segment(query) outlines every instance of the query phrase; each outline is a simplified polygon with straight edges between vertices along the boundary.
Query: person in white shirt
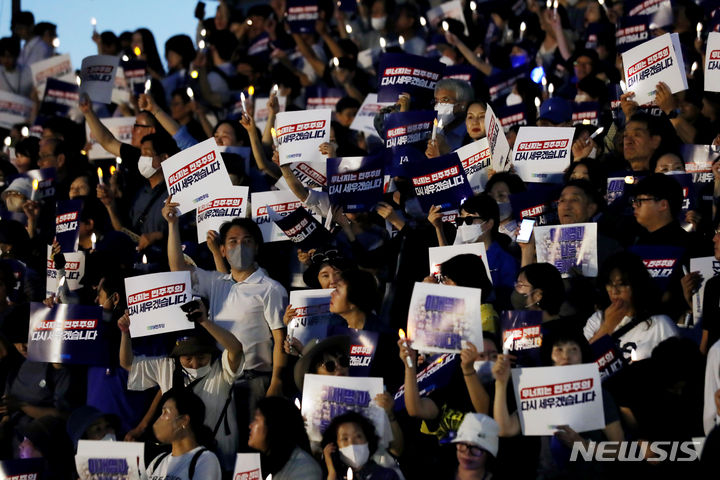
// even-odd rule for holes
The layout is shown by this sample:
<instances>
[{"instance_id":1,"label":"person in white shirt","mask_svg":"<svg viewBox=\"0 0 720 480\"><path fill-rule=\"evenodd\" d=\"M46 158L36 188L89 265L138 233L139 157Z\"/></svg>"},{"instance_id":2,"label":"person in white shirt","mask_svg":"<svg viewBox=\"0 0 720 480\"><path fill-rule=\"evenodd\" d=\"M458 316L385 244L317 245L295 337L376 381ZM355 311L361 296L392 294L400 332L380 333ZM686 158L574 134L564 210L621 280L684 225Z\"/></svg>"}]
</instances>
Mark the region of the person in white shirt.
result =
<instances>
[{"instance_id":1,"label":"person in white shirt","mask_svg":"<svg viewBox=\"0 0 720 480\"><path fill-rule=\"evenodd\" d=\"M51 57L55 52L54 42L57 37L56 25L48 22L42 22L34 26L33 35L29 38L27 38L22 50L18 59L18 64L22 67L28 67L32 64Z\"/></svg>"},{"instance_id":2,"label":"person in white shirt","mask_svg":"<svg viewBox=\"0 0 720 480\"><path fill-rule=\"evenodd\" d=\"M6 91L18 95L29 97L32 90L33 85L31 72L29 67L22 67L17 64L17 60L20 52L20 48L19 41L15 38L8 37L0 39L0 90Z\"/></svg>"}]
</instances>

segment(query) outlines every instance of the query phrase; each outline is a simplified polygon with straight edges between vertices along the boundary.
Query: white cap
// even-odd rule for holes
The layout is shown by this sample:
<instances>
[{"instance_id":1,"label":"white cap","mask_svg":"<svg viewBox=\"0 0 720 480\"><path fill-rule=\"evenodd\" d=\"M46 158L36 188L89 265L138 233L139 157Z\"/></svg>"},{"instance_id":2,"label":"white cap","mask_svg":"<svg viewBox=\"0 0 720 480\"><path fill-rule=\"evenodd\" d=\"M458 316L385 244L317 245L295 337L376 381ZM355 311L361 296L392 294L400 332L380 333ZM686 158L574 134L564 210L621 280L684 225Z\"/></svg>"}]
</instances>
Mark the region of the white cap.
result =
<instances>
[{"instance_id":1,"label":"white cap","mask_svg":"<svg viewBox=\"0 0 720 480\"><path fill-rule=\"evenodd\" d=\"M499 437L499 427L495 420L485 414L475 413L467 413L464 418L457 432L457 437L451 441L454 443L467 443L482 448L487 451L495 457L497 457Z\"/></svg>"}]
</instances>

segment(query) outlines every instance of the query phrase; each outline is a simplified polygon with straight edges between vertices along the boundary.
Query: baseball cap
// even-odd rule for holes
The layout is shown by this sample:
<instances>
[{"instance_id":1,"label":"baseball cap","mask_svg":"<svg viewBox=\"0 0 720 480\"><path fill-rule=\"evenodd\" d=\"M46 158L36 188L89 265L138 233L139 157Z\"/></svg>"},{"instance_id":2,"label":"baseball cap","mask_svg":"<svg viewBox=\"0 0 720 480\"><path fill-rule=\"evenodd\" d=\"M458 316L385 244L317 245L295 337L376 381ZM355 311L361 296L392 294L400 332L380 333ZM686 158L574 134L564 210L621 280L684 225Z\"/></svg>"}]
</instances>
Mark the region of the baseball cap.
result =
<instances>
[{"instance_id":1,"label":"baseball cap","mask_svg":"<svg viewBox=\"0 0 720 480\"><path fill-rule=\"evenodd\" d=\"M540 107L538 119L542 119L547 120L556 125L561 123L568 122L572 119L572 108L569 101L563 98L557 97L547 99Z\"/></svg>"}]
</instances>

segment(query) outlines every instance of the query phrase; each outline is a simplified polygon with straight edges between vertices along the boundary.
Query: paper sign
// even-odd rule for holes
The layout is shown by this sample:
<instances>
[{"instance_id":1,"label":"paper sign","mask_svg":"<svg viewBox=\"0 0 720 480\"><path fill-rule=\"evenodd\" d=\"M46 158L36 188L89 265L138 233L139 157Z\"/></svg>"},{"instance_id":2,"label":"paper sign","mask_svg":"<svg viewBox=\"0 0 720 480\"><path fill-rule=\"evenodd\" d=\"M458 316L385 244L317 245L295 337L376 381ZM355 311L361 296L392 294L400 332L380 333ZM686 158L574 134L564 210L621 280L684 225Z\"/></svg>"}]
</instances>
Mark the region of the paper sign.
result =
<instances>
[{"instance_id":1,"label":"paper sign","mask_svg":"<svg viewBox=\"0 0 720 480\"><path fill-rule=\"evenodd\" d=\"M378 102L397 102L399 95L403 93L409 93L413 106L428 106L434 95L435 85L440 78L445 66L437 60L404 53L386 53L381 56L378 69Z\"/></svg>"},{"instance_id":2,"label":"paper sign","mask_svg":"<svg viewBox=\"0 0 720 480\"><path fill-rule=\"evenodd\" d=\"M434 28L441 31L439 24L440 20L448 18L457 20L463 24L464 28L464 35L469 35L469 34L463 10L463 3L459 0L448 1L426 11L427 22Z\"/></svg>"},{"instance_id":3,"label":"paper sign","mask_svg":"<svg viewBox=\"0 0 720 480\"><path fill-rule=\"evenodd\" d=\"M372 210L382 198L383 192L384 160L382 156L329 158L327 162L328 190L331 204L343 206L343 212L367 212Z\"/></svg>"},{"instance_id":4,"label":"paper sign","mask_svg":"<svg viewBox=\"0 0 720 480\"><path fill-rule=\"evenodd\" d=\"M126 278L125 283L127 302L131 322L130 333L132 338L195 328L195 324L189 321L180 306L190 301L192 297L192 290L189 270L179 272L163 272Z\"/></svg>"},{"instance_id":5,"label":"paper sign","mask_svg":"<svg viewBox=\"0 0 720 480\"><path fill-rule=\"evenodd\" d=\"M260 453L239 453L237 455L234 472L232 476L233 480L263 480L261 468Z\"/></svg>"},{"instance_id":6,"label":"paper sign","mask_svg":"<svg viewBox=\"0 0 720 480\"><path fill-rule=\"evenodd\" d=\"M526 182L538 182L561 183L563 174L570 164L572 143L575 127L521 127L517 135L511 158L517 174Z\"/></svg>"},{"instance_id":7,"label":"paper sign","mask_svg":"<svg viewBox=\"0 0 720 480\"><path fill-rule=\"evenodd\" d=\"M491 154L487 137L486 137L459 148L456 152L459 157L469 183L475 195L483 192L488 179L488 171L490 167L491 159Z\"/></svg>"},{"instance_id":8,"label":"paper sign","mask_svg":"<svg viewBox=\"0 0 720 480\"><path fill-rule=\"evenodd\" d=\"M46 462L44 458L33 458L27 459L0 460L0 472L2 472L3 478L7 480L43 480L46 478L45 474L46 470Z\"/></svg>"},{"instance_id":9,"label":"paper sign","mask_svg":"<svg viewBox=\"0 0 720 480\"><path fill-rule=\"evenodd\" d=\"M713 183L714 179L712 172L712 163L720 154L720 147L709 145L702 145L680 144L681 157L685 163L685 168L687 172L692 174L694 184Z\"/></svg>"},{"instance_id":10,"label":"paper sign","mask_svg":"<svg viewBox=\"0 0 720 480\"><path fill-rule=\"evenodd\" d=\"M688 89L684 65L677 35L668 33L650 40L622 54L624 76L628 91L636 93L632 100L641 105L648 105L654 102L657 84L662 81L670 88L671 94Z\"/></svg>"},{"instance_id":11,"label":"paper sign","mask_svg":"<svg viewBox=\"0 0 720 480\"><path fill-rule=\"evenodd\" d=\"M280 161L280 165L297 162L325 162L326 158L318 149L322 143L329 142L330 137L331 109L323 110L310 110L277 113L275 125Z\"/></svg>"},{"instance_id":12,"label":"paper sign","mask_svg":"<svg viewBox=\"0 0 720 480\"><path fill-rule=\"evenodd\" d=\"M232 186L226 193L214 192L210 199L197 206L196 213L196 223L197 227L198 243L204 243L207 239L207 234L210 229L218 232L222 224L237 218L242 218L247 217L248 211L248 205L249 187L245 186Z\"/></svg>"},{"instance_id":13,"label":"paper sign","mask_svg":"<svg viewBox=\"0 0 720 480\"><path fill-rule=\"evenodd\" d=\"M379 113L381 109L389 105L393 105L395 102L378 102L376 93L369 93L365 98L362 104L349 128L352 130L362 132L368 135L378 136L378 133L374 125L374 119Z\"/></svg>"},{"instance_id":14,"label":"paper sign","mask_svg":"<svg viewBox=\"0 0 720 480\"><path fill-rule=\"evenodd\" d=\"M269 208L270 217L292 242L298 248L305 251L315 248L323 247L329 245L332 241L329 231L325 229L323 225L307 211L304 207L300 206L294 211L284 216L277 215L272 211L272 207Z\"/></svg>"},{"instance_id":15,"label":"paper sign","mask_svg":"<svg viewBox=\"0 0 720 480\"><path fill-rule=\"evenodd\" d=\"M73 199L75 200L65 200L57 202L56 207L55 238L60 245L62 253L78 251L80 217L83 207L83 200Z\"/></svg>"},{"instance_id":16,"label":"paper sign","mask_svg":"<svg viewBox=\"0 0 720 480\"><path fill-rule=\"evenodd\" d=\"M66 285L70 291L79 290L82 286L79 281L84 277L85 267L85 252L75 252L71 253L64 253L65 261L65 271ZM58 275L58 271L52 259L52 246L48 244L47 248L46 297L52 295L56 295L59 281Z\"/></svg>"},{"instance_id":17,"label":"paper sign","mask_svg":"<svg viewBox=\"0 0 720 480\"><path fill-rule=\"evenodd\" d=\"M270 97L258 97L256 96L254 100L254 106L255 108L253 114L256 126L260 132L264 131L269 117L270 111L267 106ZM286 112L287 97L285 96L277 96L279 109L279 112Z\"/></svg>"},{"instance_id":18,"label":"paper sign","mask_svg":"<svg viewBox=\"0 0 720 480\"><path fill-rule=\"evenodd\" d=\"M650 37L650 30L649 25L651 21L651 16L647 15L636 15L631 17L623 17L618 19L616 34L616 46L619 53L622 53L635 47L647 41Z\"/></svg>"},{"instance_id":19,"label":"paper sign","mask_svg":"<svg viewBox=\"0 0 720 480\"><path fill-rule=\"evenodd\" d=\"M365 377L369 376L371 368L371 364L376 352L380 333L364 330L351 329L343 326L338 329L345 330L345 334L349 336L351 341L350 346L349 359L350 363L349 374L354 377ZM332 334L337 334L338 327L331 327Z\"/></svg>"},{"instance_id":20,"label":"paper sign","mask_svg":"<svg viewBox=\"0 0 720 480\"><path fill-rule=\"evenodd\" d=\"M401 147L413 144L419 144L418 148L425 151L427 141L431 138L433 127L433 121L437 118L437 113L433 110L426 111L412 111L388 114L385 118L384 124L385 130L384 134L385 148Z\"/></svg>"},{"instance_id":21,"label":"paper sign","mask_svg":"<svg viewBox=\"0 0 720 480\"><path fill-rule=\"evenodd\" d=\"M465 254L473 254L479 256L483 261L488 278L492 282L485 246L484 242L477 242L473 243L452 245L448 246L430 247L428 251L429 255L430 274L439 277L440 273L440 265L446 261L458 255Z\"/></svg>"},{"instance_id":22,"label":"paper sign","mask_svg":"<svg viewBox=\"0 0 720 480\"><path fill-rule=\"evenodd\" d=\"M289 239L283 232L269 217L268 206L278 215L285 216L296 210L302 203L293 193L288 190L280 190L278 191L255 192L251 193L252 218L259 226L263 234L264 241L269 242L284 241Z\"/></svg>"},{"instance_id":23,"label":"paper sign","mask_svg":"<svg viewBox=\"0 0 720 480\"><path fill-rule=\"evenodd\" d=\"M440 206L443 211L459 208L463 201L472 196L472 190L466 178L464 170L457 153L446 155L411 164L407 166L412 183L419 201L424 212L428 212L431 206Z\"/></svg>"},{"instance_id":24,"label":"paper sign","mask_svg":"<svg viewBox=\"0 0 720 480\"><path fill-rule=\"evenodd\" d=\"M619 348L616 340L608 335L604 335L590 345L594 360L598 367L601 380L603 382L623 369L626 364L625 358Z\"/></svg>"},{"instance_id":25,"label":"paper sign","mask_svg":"<svg viewBox=\"0 0 720 480\"><path fill-rule=\"evenodd\" d=\"M443 79L447 78L461 80L470 83L474 83L479 76L479 71L474 66L466 64L457 64L459 65L446 66L445 70L442 77Z\"/></svg>"},{"instance_id":26,"label":"paper sign","mask_svg":"<svg viewBox=\"0 0 720 480\"><path fill-rule=\"evenodd\" d=\"M559 425L567 425L578 433L594 430L599 430L605 428L605 421L600 378L597 363L589 364L512 369L513 384L523 436L548 436L557 431Z\"/></svg>"},{"instance_id":27,"label":"paper sign","mask_svg":"<svg viewBox=\"0 0 720 480\"><path fill-rule=\"evenodd\" d=\"M510 151L510 146L500 122L495 115L491 106L487 105L485 120L485 126L486 136L491 153L491 168L497 172L509 170L510 166L508 158Z\"/></svg>"},{"instance_id":28,"label":"paper sign","mask_svg":"<svg viewBox=\"0 0 720 480\"><path fill-rule=\"evenodd\" d=\"M0 90L0 127L10 129L16 124L27 122L31 114L33 106L33 101L27 98L4 90Z\"/></svg>"},{"instance_id":29,"label":"paper sign","mask_svg":"<svg viewBox=\"0 0 720 480\"><path fill-rule=\"evenodd\" d=\"M557 208L557 203L562 187L561 185L537 183L529 183L527 191L510 195L510 201L512 206L513 218L519 221L526 218L531 218L536 220L536 226L545 225L553 225L558 223Z\"/></svg>"},{"instance_id":30,"label":"paper sign","mask_svg":"<svg viewBox=\"0 0 720 480\"><path fill-rule=\"evenodd\" d=\"M334 417L349 411L355 411L374 421L378 432L378 436L382 437L382 423L378 425L378 421L383 422L382 416L384 412L375 405L374 398L379 394L383 393L383 378L359 377L347 377L307 374L304 378L302 404L301 412L306 421L307 430L311 441L320 441L323 433Z\"/></svg>"},{"instance_id":31,"label":"paper sign","mask_svg":"<svg viewBox=\"0 0 720 480\"><path fill-rule=\"evenodd\" d=\"M331 111L335 111L336 105L345 95L345 90L338 88L329 88L321 86L313 85L305 88L306 104L306 110L325 109L330 109Z\"/></svg>"},{"instance_id":32,"label":"paper sign","mask_svg":"<svg viewBox=\"0 0 720 480\"><path fill-rule=\"evenodd\" d=\"M511 127L517 125L521 126L529 124L528 121L526 112L526 108L524 104L515 105L502 107L498 107L497 112L497 116L503 128L504 132L508 132Z\"/></svg>"},{"instance_id":33,"label":"paper sign","mask_svg":"<svg viewBox=\"0 0 720 480\"><path fill-rule=\"evenodd\" d=\"M702 316L702 309L704 297L704 292L707 281L720 273L720 261L716 260L712 255L708 257L694 258L690 258L690 272L699 272L702 277L702 281L697 290L692 296L693 306L693 317L696 325L701 320Z\"/></svg>"},{"instance_id":34,"label":"paper sign","mask_svg":"<svg viewBox=\"0 0 720 480\"><path fill-rule=\"evenodd\" d=\"M424 283L419 282L414 285L408 316L408 337L412 342L412 348L422 352L451 353L459 353L462 348L466 348L468 340L478 347L483 344L481 315L480 311L481 299L481 290L473 288Z\"/></svg>"},{"instance_id":35,"label":"paper sign","mask_svg":"<svg viewBox=\"0 0 720 480\"><path fill-rule=\"evenodd\" d=\"M599 124L601 109L599 102L572 102L572 123L575 124L592 125L596 126Z\"/></svg>"},{"instance_id":36,"label":"paper sign","mask_svg":"<svg viewBox=\"0 0 720 480\"><path fill-rule=\"evenodd\" d=\"M527 64L525 64L514 68L501 70L484 78L490 95L490 100L494 102L510 94L518 80L528 76L530 69Z\"/></svg>"},{"instance_id":37,"label":"paper sign","mask_svg":"<svg viewBox=\"0 0 720 480\"><path fill-rule=\"evenodd\" d=\"M285 19L289 25L292 33L315 33L315 22L319 19L320 9L317 2L313 0L287 0L286 5Z\"/></svg>"},{"instance_id":38,"label":"paper sign","mask_svg":"<svg viewBox=\"0 0 720 480\"><path fill-rule=\"evenodd\" d=\"M33 79L33 84L37 90L39 96L45 91L45 82L50 78L55 78L72 83L75 82L74 70L70 58L70 54L65 54L51 57L32 64L30 66Z\"/></svg>"},{"instance_id":39,"label":"paper sign","mask_svg":"<svg viewBox=\"0 0 720 480\"><path fill-rule=\"evenodd\" d=\"M30 302L30 324L28 338L28 359L37 362L94 365L106 365L109 359L108 345L104 337L104 328L113 327L102 323L102 307L73 304L56 304L49 308L44 304L39 302Z\"/></svg>"},{"instance_id":40,"label":"paper sign","mask_svg":"<svg viewBox=\"0 0 720 480\"><path fill-rule=\"evenodd\" d=\"M454 372L459 366L460 356L456 354L442 354L436 358L432 356L429 360L427 365L416 376L419 394L422 397L426 397L431 393L439 388L443 388L449 384ZM401 385L396 393L394 397L395 402L394 407L395 412L405 409L405 390L404 385Z\"/></svg>"},{"instance_id":41,"label":"paper sign","mask_svg":"<svg viewBox=\"0 0 720 480\"><path fill-rule=\"evenodd\" d=\"M119 57L112 55L95 55L93 56L85 57L82 62L80 77L81 77L80 94L86 93L93 102L109 104L111 100L113 90L119 62Z\"/></svg>"},{"instance_id":42,"label":"paper sign","mask_svg":"<svg viewBox=\"0 0 720 480\"><path fill-rule=\"evenodd\" d=\"M122 143L126 143L130 144L132 139L132 133L136 118L134 117L112 117L100 119L101 123L105 126L116 139ZM105 150L92 133L88 124L86 122L86 134L87 142L91 144L91 148L87 153L90 160L106 158L115 158L115 155Z\"/></svg>"},{"instance_id":43,"label":"paper sign","mask_svg":"<svg viewBox=\"0 0 720 480\"><path fill-rule=\"evenodd\" d=\"M628 189L634 184L638 182L642 177L637 177L631 174L633 172L626 172L630 175L617 177L608 177L607 183L606 200L608 205L609 205L617 201L623 197Z\"/></svg>"},{"instance_id":44,"label":"paper sign","mask_svg":"<svg viewBox=\"0 0 720 480\"><path fill-rule=\"evenodd\" d=\"M628 248L630 252L635 254L641 258L645 266L661 291L666 291L671 276L680 274L681 265L679 260L684 254L685 250L683 247L634 245Z\"/></svg>"},{"instance_id":45,"label":"paper sign","mask_svg":"<svg viewBox=\"0 0 720 480\"><path fill-rule=\"evenodd\" d=\"M56 174L56 169L52 167L49 168L30 170L24 174L32 180L38 180L38 190L35 197L35 200L44 199L55 195L55 190L54 181Z\"/></svg>"},{"instance_id":46,"label":"paper sign","mask_svg":"<svg viewBox=\"0 0 720 480\"><path fill-rule=\"evenodd\" d=\"M707 39L706 56L704 75L705 79L704 83L705 87L705 91L714 92L720 92L720 32L710 32Z\"/></svg>"},{"instance_id":47,"label":"paper sign","mask_svg":"<svg viewBox=\"0 0 720 480\"><path fill-rule=\"evenodd\" d=\"M581 271L584 277L596 277L598 273L597 238L597 223L580 223L575 224L550 226L541 226L535 227L534 231L537 253L537 261L541 263L546 262L555 266L564 278L569 278L574 269Z\"/></svg>"},{"instance_id":48,"label":"paper sign","mask_svg":"<svg viewBox=\"0 0 720 480\"><path fill-rule=\"evenodd\" d=\"M68 117L72 109L77 109L79 98L78 91L78 87L76 83L71 83L52 78L49 78L46 83L43 99L39 112L39 116L50 117L55 116Z\"/></svg>"},{"instance_id":49,"label":"paper sign","mask_svg":"<svg viewBox=\"0 0 720 480\"><path fill-rule=\"evenodd\" d=\"M331 289L313 289L309 290L294 290L290 292L289 303L296 311L295 315L288 324L288 337L297 338L305 347L311 339L322 339L327 337L330 320L333 316L330 312L330 299Z\"/></svg>"},{"instance_id":50,"label":"paper sign","mask_svg":"<svg viewBox=\"0 0 720 480\"><path fill-rule=\"evenodd\" d=\"M76 468L81 480L92 480L102 478L124 480L139 480L145 476L144 449L144 444L139 442L102 441L90 440L79 440L75 462Z\"/></svg>"},{"instance_id":51,"label":"paper sign","mask_svg":"<svg viewBox=\"0 0 720 480\"><path fill-rule=\"evenodd\" d=\"M291 163L290 167L293 173L300 182L307 188L313 188L322 187L327 184L326 161L323 157L323 161L319 162L299 162ZM283 177L275 184L279 189L282 184L287 185ZM282 189L290 189L288 187Z\"/></svg>"},{"instance_id":52,"label":"paper sign","mask_svg":"<svg viewBox=\"0 0 720 480\"><path fill-rule=\"evenodd\" d=\"M542 311L520 310L514 310L512 311L503 311L500 318L502 337L502 350L507 351L517 358L516 363L519 366L537 366L541 364L540 353L540 348L542 344L543 331L542 326Z\"/></svg>"},{"instance_id":53,"label":"paper sign","mask_svg":"<svg viewBox=\"0 0 720 480\"><path fill-rule=\"evenodd\" d=\"M179 203L179 209L182 215L195 208L204 201L210 198L210 192L228 191L232 184L214 138L210 138L178 153L163 162L162 168L168 191L173 198L172 200Z\"/></svg>"},{"instance_id":54,"label":"paper sign","mask_svg":"<svg viewBox=\"0 0 720 480\"><path fill-rule=\"evenodd\" d=\"M144 60L133 59L131 60L121 62L121 66L125 80L130 91L137 95L138 95L144 92L144 84L148 78L147 67L147 62Z\"/></svg>"}]
</instances>

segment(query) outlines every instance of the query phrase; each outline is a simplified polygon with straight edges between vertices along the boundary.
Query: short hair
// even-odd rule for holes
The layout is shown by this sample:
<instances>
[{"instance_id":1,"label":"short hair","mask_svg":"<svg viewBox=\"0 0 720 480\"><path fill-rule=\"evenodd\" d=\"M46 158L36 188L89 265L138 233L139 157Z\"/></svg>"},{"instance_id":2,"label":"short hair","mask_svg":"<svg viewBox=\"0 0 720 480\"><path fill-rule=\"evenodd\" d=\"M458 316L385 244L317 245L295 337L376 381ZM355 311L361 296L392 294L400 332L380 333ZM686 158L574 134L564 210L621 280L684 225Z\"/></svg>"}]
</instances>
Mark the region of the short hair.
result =
<instances>
[{"instance_id":1,"label":"short hair","mask_svg":"<svg viewBox=\"0 0 720 480\"><path fill-rule=\"evenodd\" d=\"M377 451L379 440L374 424L368 419L360 413L353 411L349 411L333 418L323 434L322 443L323 448L327 445L331 443L337 444L337 438L339 427L344 424L349 423L353 423L359 426L367 440L369 451L371 456Z\"/></svg>"},{"instance_id":2,"label":"short hair","mask_svg":"<svg viewBox=\"0 0 720 480\"><path fill-rule=\"evenodd\" d=\"M170 37L165 44L165 55L170 51L178 53L182 59L182 63L185 68L188 68L190 64L195 57L196 53L192 40L188 35L182 34Z\"/></svg>"},{"instance_id":3,"label":"short hair","mask_svg":"<svg viewBox=\"0 0 720 480\"><path fill-rule=\"evenodd\" d=\"M179 415L183 416L186 415L190 418L189 427L199 444L211 448L215 446L214 436L212 430L204 424L206 407L202 399L198 396L189 388L175 387L166 392L162 397L160 403L161 407L169 400L173 400Z\"/></svg>"},{"instance_id":4,"label":"short hair","mask_svg":"<svg viewBox=\"0 0 720 480\"><path fill-rule=\"evenodd\" d=\"M265 397L258 401L257 409L264 418L266 431L266 442L269 448L263 463L263 471L269 473L280 471L287 462L295 448L299 448L311 454L310 442L306 432L303 418L297 407L289 399L282 397Z\"/></svg>"},{"instance_id":5,"label":"short hair","mask_svg":"<svg viewBox=\"0 0 720 480\"><path fill-rule=\"evenodd\" d=\"M347 297L349 302L354 305L361 311L367 315L371 314L376 306L378 287L375 277L369 272L357 269L349 269L351 270L342 271L340 275L347 285Z\"/></svg>"},{"instance_id":6,"label":"short hair","mask_svg":"<svg viewBox=\"0 0 720 480\"><path fill-rule=\"evenodd\" d=\"M654 197L659 200L667 200L669 205L672 216L675 217L679 214L682 208L683 198L683 191L681 185L670 175L666 175L662 173L654 173L644 178L637 183L633 190L633 195L649 195Z\"/></svg>"},{"instance_id":7,"label":"short hair","mask_svg":"<svg viewBox=\"0 0 720 480\"><path fill-rule=\"evenodd\" d=\"M626 123L626 125L632 122L637 122L645 124L648 131L651 136L662 136L664 130L663 126L657 117L655 117L647 113L641 111L634 113Z\"/></svg>"},{"instance_id":8,"label":"short hair","mask_svg":"<svg viewBox=\"0 0 720 480\"><path fill-rule=\"evenodd\" d=\"M579 346L581 353L582 363L591 363L593 360L592 351L590 345L580 329L572 327L568 325L562 325L548 330L543 336L540 352L541 365L548 366L553 366L552 355L552 351L555 345L572 342Z\"/></svg>"},{"instance_id":9,"label":"short hair","mask_svg":"<svg viewBox=\"0 0 720 480\"><path fill-rule=\"evenodd\" d=\"M527 265L519 270L518 275L523 273L533 288L542 290L543 296L539 303L540 308L552 315L559 313L561 306L565 299L565 289L562 277L560 273L554 266L549 263L537 263Z\"/></svg>"},{"instance_id":10,"label":"short hair","mask_svg":"<svg viewBox=\"0 0 720 480\"><path fill-rule=\"evenodd\" d=\"M0 39L0 54L8 53L12 56L16 58L20 55L20 40L16 37L5 37Z\"/></svg>"},{"instance_id":11,"label":"short hair","mask_svg":"<svg viewBox=\"0 0 720 480\"><path fill-rule=\"evenodd\" d=\"M492 230L493 236L497 236L500 221L499 214L499 208L496 201L488 193L484 192L478 195L468 198L465 202L461 204L460 209L472 214L478 215L484 220L494 220L494 224Z\"/></svg>"},{"instance_id":12,"label":"short hair","mask_svg":"<svg viewBox=\"0 0 720 480\"><path fill-rule=\"evenodd\" d=\"M239 227L243 229L252 236L255 241L259 246L263 244L263 236L259 227L252 219L246 218L235 218L230 221L223 223L220 228L219 233L219 242L221 245L225 243L226 237L230 229L235 226Z\"/></svg>"},{"instance_id":13,"label":"short hair","mask_svg":"<svg viewBox=\"0 0 720 480\"><path fill-rule=\"evenodd\" d=\"M170 157L180 152L180 148L178 147L176 142L169 134L162 132L157 132L146 135L142 138L141 143L147 142L151 142L154 151L156 155L161 155L166 154Z\"/></svg>"},{"instance_id":14,"label":"short hair","mask_svg":"<svg viewBox=\"0 0 720 480\"><path fill-rule=\"evenodd\" d=\"M35 21L33 13L29 11L21 11L14 14L11 21L13 27L20 25L31 26L35 25Z\"/></svg>"},{"instance_id":15,"label":"short hair","mask_svg":"<svg viewBox=\"0 0 720 480\"><path fill-rule=\"evenodd\" d=\"M516 174L509 172L497 172L486 182L485 191L489 192L495 184L501 182L506 184L511 194L520 193L528 190L523 180Z\"/></svg>"},{"instance_id":16,"label":"short hair","mask_svg":"<svg viewBox=\"0 0 720 480\"><path fill-rule=\"evenodd\" d=\"M435 89L436 93L440 89L452 90L456 95L457 102L464 102L471 103L474 99L474 91L469 82L461 80L449 78L439 80L436 84Z\"/></svg>"},{"instance_id":17,"label":"short hair","mask_svg":"<svg viewBox=\"0 0 720 480\"><path fill-rule=\"evenodd\" d=\"M105 31L100 34L102 44L108 46L114 46L118 51L120 46L119 43L119 39L115 33L111 31Z\"/></svg>"},{"instance_id":18,"label":"short hair","mask_svg":"<svg viewBox=\"0 0 720 480\"><path fill-rule=\"evenodd\" d=\"M451 279L459 286L481 289L482 302L486 304L493 291L493 285L487 273L483 259L477 255L468 253L457 255L444 262L440 266L440 271L442 275Z\"/></svg>"},{"instance_id":19,"label":"short hair","mask_svg":"<svg viewBox=\"0 0 720 480\"><path fill-rule=\"evenodd\" d=\"M29 136L31 137L25 137L18 141L15 147L16 154L21 154L30 158L33 162L37 162L39 155L39 139L36 137Z\"/></svg>"},{"instance_id":20,"label":"short hair","mask_svg":"<svg viewBox=\"0 0 720 480\"><path fill-rule=\"evenodd\" d=\"M344 110L348 109L353 108L359 109L361 105L358 100L348 96L347 96L340 99L337 103L335 107L335 111L340 114Z\"/></svg>"},{"instance_id":21,"label":"short hair","mask_svg":"<svg viewBox=\"0 0 720 480\"><path fill-rule=\"evenodd\" d=\"M603 209L605 205L605 201L603 197L598 190L594 187L590 181L583 179L574 179L569 181L564 185L563 189L570 187L574 187L579 189L583 192L590 202L598 206L598 211Z\"/></svg>"},{"instance_id":22,"label":"short hair","mask_svg":"<svg viewBox=\"0 0 720 480\"><path fill-rule=\"evenodd\" d=\"M36 24L34 28L33 32L35 36L42 36L46 33L50 32L51 33L56 34L56 25L52 23L48 22L41 22Z\"/></svg>"}]
</instances>

